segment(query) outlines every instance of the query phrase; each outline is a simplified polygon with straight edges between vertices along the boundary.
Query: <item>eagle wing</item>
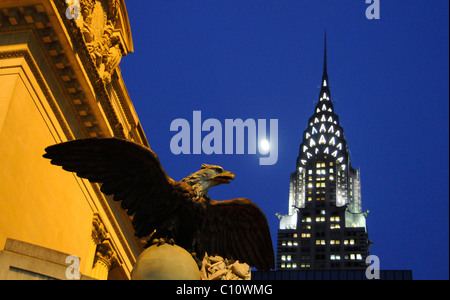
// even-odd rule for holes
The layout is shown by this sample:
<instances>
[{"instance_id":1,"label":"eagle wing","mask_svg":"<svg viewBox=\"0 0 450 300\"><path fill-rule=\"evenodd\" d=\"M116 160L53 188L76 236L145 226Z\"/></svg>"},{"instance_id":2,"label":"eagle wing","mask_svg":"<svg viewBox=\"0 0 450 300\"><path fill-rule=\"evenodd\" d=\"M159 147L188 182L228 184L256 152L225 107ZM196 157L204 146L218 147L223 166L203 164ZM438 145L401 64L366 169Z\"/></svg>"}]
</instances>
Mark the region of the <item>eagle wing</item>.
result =
<instances>
[{"instance_id":1,"label":"eagle wing","mask_svg":"<svg viewBox=\"0 0 450 300\"><path fill-rule=\"evenodd\" d=\"M206 251L209 255L218 255L229 258L233 258L240 261L255 267L260 270L268 270L275 267L274 258L274 252L271 239L270 232L266 217L259 207L251 201L245 198L240 198L224 201L217 201L211 200L207 215L203 226L203 244Z\"/></svg>"},{"instance_id":2,"label":"eagle wing","mask_svg":"<svg viewBox=\"0 0 450 300\"><path fill-rule=\"evenodd\" d=\"M144 237L152 233L155 228L171 215L179 203L190 201L192 195L189 186L177 182L168 176L162 167L156 154L150 149L130 141L114 138L108 138L102 139L92 138L71 141L47 147L44 157L50 159L52 164L62 166L64 170L74 172L80 177L85 178L92 182L102 183L101 190L105 195L114 195L113 200L121 201L121 206L130 215L134 214L133 225L137 237Z\"/></svg>"}]
</instances>

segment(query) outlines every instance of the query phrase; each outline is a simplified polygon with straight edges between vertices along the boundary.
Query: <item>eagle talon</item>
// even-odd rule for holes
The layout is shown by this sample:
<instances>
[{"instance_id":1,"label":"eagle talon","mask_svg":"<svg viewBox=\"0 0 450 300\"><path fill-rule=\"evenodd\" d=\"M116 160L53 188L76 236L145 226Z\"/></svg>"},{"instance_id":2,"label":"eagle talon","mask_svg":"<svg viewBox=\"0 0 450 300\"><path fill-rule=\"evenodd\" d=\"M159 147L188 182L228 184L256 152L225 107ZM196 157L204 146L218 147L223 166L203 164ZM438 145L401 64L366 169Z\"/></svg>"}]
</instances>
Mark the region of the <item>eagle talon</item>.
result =
<instances>
[{"instance_id":1,"label":"eagle talon","mask_svg":"<svg viewBox=\"0 0 450 300\"><path fill-rule=\"evenodd\" d=\"M152 240L152 245L155 245L155 243L158 247L162 245L166 244L173 245L171 246L175 245L175 242L173 238L171 238L167 240L164 238L159 238L161 239L156 238Z\"/></svg>"}]
</instances>

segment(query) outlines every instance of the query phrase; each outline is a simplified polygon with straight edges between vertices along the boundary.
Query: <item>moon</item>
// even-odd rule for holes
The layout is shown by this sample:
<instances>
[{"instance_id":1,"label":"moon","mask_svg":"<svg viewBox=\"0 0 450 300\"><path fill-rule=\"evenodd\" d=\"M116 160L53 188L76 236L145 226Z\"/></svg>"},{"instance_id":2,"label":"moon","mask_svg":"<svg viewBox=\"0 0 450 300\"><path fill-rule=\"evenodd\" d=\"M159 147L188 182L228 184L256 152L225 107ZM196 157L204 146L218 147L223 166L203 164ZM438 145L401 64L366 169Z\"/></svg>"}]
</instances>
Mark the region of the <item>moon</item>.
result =
<instances>
[{"instance_id":1,"label":"moon","mask_svg":"<svg viewBox=\"0 0 450 300\"><path fill-rule=\"evenodd\" d=\"M270 144L268 140L266 139L264 139L260 141L260 153L263 154L267 154L270 150Z\"/></svg>"}]
</instances>

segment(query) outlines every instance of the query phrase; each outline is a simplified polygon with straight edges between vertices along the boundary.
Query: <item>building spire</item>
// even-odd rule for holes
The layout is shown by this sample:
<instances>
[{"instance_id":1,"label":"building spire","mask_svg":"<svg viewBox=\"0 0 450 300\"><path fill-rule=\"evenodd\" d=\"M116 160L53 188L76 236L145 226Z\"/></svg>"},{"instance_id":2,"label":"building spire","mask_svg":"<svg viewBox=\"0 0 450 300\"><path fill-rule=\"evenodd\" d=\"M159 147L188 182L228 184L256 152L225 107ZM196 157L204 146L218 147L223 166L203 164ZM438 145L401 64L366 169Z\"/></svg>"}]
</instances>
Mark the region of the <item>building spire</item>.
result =
<instances>
[{"instance_id":1,"label":"building spire","mask_svg":"<svg viewBox=\"0 0 450 300\"><path fill-rule=\"evenodd\" d=\"M327 41L326 32L325 30L324 47L324 60L323 73L323 77L324 79L328 79L327 70Z\"/></svg>"}]
</instances>

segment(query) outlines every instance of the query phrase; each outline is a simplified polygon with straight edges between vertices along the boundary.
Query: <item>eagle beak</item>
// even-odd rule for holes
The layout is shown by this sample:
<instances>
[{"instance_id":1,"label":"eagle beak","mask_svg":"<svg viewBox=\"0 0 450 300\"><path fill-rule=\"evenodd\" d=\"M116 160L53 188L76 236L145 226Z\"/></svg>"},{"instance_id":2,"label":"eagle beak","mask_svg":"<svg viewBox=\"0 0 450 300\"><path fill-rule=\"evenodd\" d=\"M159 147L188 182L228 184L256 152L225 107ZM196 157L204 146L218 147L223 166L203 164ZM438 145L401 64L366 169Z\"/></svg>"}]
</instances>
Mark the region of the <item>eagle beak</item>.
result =
<instances>
[{"instance_id":1,"label":"eagle beak","mask_svg":"<svg viewBox=\"0 0 450 300\"><path fill-rule=\"evenodd\" d=\"M226 171L223 172L217 175L212 178L217 184L229 184L231 180L232 180L236 177L235 176L232 172Z\"/></svg>"}]
</instances>

